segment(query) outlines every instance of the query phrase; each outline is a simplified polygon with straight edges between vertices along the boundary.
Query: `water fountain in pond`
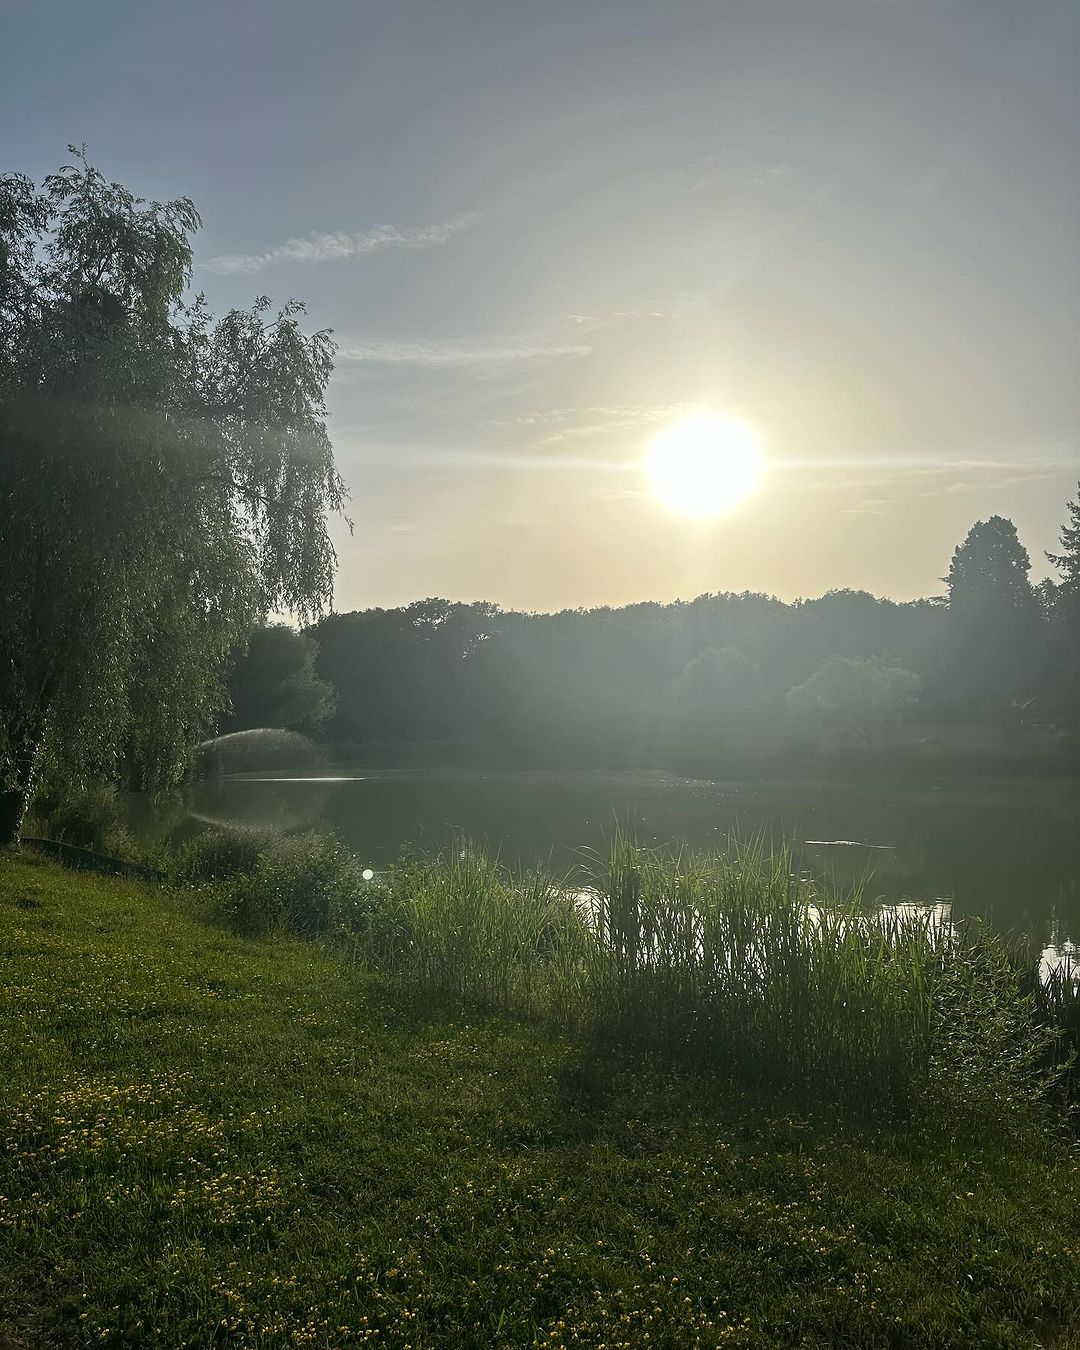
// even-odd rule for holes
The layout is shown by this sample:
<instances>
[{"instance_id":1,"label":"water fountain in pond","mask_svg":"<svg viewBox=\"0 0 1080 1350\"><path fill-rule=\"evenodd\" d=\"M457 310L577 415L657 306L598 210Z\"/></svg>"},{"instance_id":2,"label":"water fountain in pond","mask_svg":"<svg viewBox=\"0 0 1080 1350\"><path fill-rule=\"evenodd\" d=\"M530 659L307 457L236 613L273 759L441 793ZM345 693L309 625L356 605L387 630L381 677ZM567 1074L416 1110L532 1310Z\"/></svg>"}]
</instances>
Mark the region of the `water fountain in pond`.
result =
<instances>
[{"instance_id":1,"label":"water fountain in pond","mask_svg":"<svg viewBox=\"0 0 1080 1350\"><path fill-rule=\"evenodd\" d=\"M275 728L256 728L222 735L202 742L196 751L199 776L205 780L237 774L266 773L280 774L316 770L325 765L325 758L319 747L309 738L294 731Z\"/></svg>"},{"instance_id":2,"label":"water fountain in pond","mask_svg":"<svg viewBox=\"0 0 1080 1350\"><path fill-rule=\"evenodd\" d=\"M201 825L228 829L289 830L312 828L320 822L325 794L318 790L318 783L334 781L325 774L326 757L318 745L297 732L273 728L257 728L228 734L203 742L197 750L197 770L199 781L191 817ZM289 791L289 783L316 784L315 790Z\"/></svg>"}]
</instances>

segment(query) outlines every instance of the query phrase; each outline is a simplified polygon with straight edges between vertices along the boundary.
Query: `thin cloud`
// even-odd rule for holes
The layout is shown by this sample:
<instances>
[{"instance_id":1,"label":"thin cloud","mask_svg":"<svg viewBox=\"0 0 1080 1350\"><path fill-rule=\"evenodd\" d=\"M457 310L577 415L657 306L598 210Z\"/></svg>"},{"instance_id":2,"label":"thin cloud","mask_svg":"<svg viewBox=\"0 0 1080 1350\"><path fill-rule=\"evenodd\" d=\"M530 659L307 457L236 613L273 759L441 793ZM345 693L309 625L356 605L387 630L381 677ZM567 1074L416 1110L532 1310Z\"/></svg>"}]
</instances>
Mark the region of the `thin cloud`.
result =
<instances>
[{"instance_id":1,"label":"thin cloud","mask_svg":"<svg viewBox=\"0 0 1080 1350\"><path fill-rule=\"evenodd\" d=\"M252 274L277 263L287 262L307 264L341 261L355 261L394 249L421 250L447 243L470 227L477 218L476 213L467 213L449 220L420 227L401 227L385 225L357 233L332 232L291 239L280 245L260 253L223 255L211 259L203 265L209 270L221 274Z\"/></svg>"},{"instance_id":2,"label":"thin cloud","mask_svg":"<svg viewBox=\"0 0 1080 1350\"><path fill-rule=\"evenodd\" d=\"M634 462L581 455L569 456L550 453L538 453L534 450L491 449L487 450L441 443L366 442L365 451L368 460L392 462L395 466L416 465L430 469L457 470L480 469L516 473L554 473L583 470L605 475L624 473L638 467ZM394 529L405 533L411 526L398 524Z\"/></svg>"},{"instance_id":3,"label":"thin cloud","mask_svg":"<svg viewBox=\"0 0 1080 1350\"><path fill-rule=\"evenodd\" d=\"M1006 490L1025 483L1034 482L1049 481L1059 476L1054 472L1042 472L1034 471L1012 473L988 480L959 479L933 490L920 493L920 497L929 497L959 494L976 491L980 492Z\"/></svg>"},{"instance_id":4,"label":"thin cloud","mask_svg":"<svg viewBox=\"0 0 1080 1350\"><path fill-rule=\"evenodd\" d=\"M681 291L671 293L663 308L641 308L607 311L600 313L575 312L566 315L566 320L587 331L595 331L622 324L646 321L679 320L700 315L710 307L707 296Z\"/></svg>"},{"instance_id":5,"label":"thin cloud","mask_svg":"<svg viewBox=\"0 0 1080 1350\"><path fill-rule=\"evenodd\" d=\"M448 369L483 373L522 363L548 360L584 358L592 354L592 346L585 344L549 343L518 339L480 343L419 341L403 341L391 339L373 339L342 344L337 353L339 361L373 365L405 366L433 369Z\"/></svg>"},{"instance_id":6,"label":"thin cloud","mask_svg":"<svg viewBox=\"0 0 1080 1350\"><path fill-rule=\"evenodd\" d=\"M699 406L690 402L664 405L625 405L564 408L535 411L512 418L488 420L486 426L502 428L555 428L543 437L539 444L552 444L648 428L692 413Z\"/></svg>"},{"instance_id":7,"label":"thin cloud","mask_svg":"<svg viewBox=\"0 0 1080 1350\"><path fill-rule=\"evenodd\" d=\"M578 419L545 435L541 444L554 445L570 441L640 432L690 414L694 409L694 404L671 404L660 406L597 407L585 410Z\"/></svg>"},{"instance_id":8,"label":"thin cloud","mask_svg":"<svg viewBox=\"0 0 1080 1350\"><path fill-rule=\"evenodd\" d=\"M839 508L842 514L865 514L881 516L887 514L887 509L892 503L890 498L869 498L855 506Z\"/></svg>"},{"instance_id":9,"label":"thin cloud","mask_svg":"<svg viewBox=\"0 0 1080 1350\"><path fill-rule=\"evenodd\" d=\"M540 426L558 424L570 418L580 416L582 409L551 409L549 410L537 411L508 418L489 419L484 425L496 428L506 428Z\"/></svg>"},{"instance_id":10,"label":"thin cloud","mask_svg":"<svg viewBox=\"0 0 1080 1350\"><path fill-rule=\"evenodd\" d=\"M1069 466L1069 461L1037 456L1021 459L993 459L963 458L941 461L915 454L878 454L858 456L806 456L779 458L773 461L787 469L816 471L829 469L874 472L881 472L896 481L914 477L937 478L962 473L1004 472L1035 473L1051 476Z\"/></svg>"},{"instance_id":11,"label":"thin cloud","mask_svg":"<svg viewBox=\"0 0 1080 1350\"><path fill-rule=\"evenodd\" d=\"M934 463L917 456L884 455L865 458L856 463L849 457L776 458L772 462L777 469L816 473L817 477L802 481L799 490L833 491L878 489L884 492L900 491L917 499L930 499L967 493L1003 490L1029 483L1055 480L1068 468L1066 462L1047 458L1015 459L987 459L968 457Z\"/></svg>"},{"instance_id":12,"label":"thin cloud","mask_svg":"<svg viewBox=\"0 0 1080 1350\"><path fill-rule=\"evenodd\" d=\"M658 320L670 317L662 310L628 310L626 311L615 311L602 315L575 313L566 316L568 320L577 326L592 330L604 328L619 323L640 320Z\"/></svg>"}]
</instances>

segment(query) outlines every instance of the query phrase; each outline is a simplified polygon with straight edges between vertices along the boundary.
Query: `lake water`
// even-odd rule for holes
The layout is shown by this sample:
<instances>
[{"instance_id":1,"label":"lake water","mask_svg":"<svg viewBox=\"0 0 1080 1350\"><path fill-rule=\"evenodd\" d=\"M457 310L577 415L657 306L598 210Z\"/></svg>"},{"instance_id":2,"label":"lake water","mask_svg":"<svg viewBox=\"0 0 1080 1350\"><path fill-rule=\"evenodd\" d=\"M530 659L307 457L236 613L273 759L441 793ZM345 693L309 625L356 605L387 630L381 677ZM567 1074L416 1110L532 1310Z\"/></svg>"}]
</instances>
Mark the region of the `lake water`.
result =
<instances>
[{"instance_id":1,"label":"lake water","mask_svg":"<svg viewBox=\"0 0 1080 1350\"><path fill-rule=\"evenodd\" d=\"M691 780L664 773L621 773L393 770L338 766L291 774L257 773L224 777L199 787L187 828L210 824L287 828L329 827L376 870L395 859L403 845L438 846L459 830L513 862L547 861L563 870L581 845L600 845L615 819L632 825L642 843L709 845L723 840L732 830L766 832L796 844L801 867L846 883L868 877L868 893L890 904L904 901L940 906L955 917L979 914L1003 930L1025 932L1048 948L1068 948L1080 939L1080 779L1023 778L843 783L800 779L721 782Z\"/></svg>"}]
</instances>

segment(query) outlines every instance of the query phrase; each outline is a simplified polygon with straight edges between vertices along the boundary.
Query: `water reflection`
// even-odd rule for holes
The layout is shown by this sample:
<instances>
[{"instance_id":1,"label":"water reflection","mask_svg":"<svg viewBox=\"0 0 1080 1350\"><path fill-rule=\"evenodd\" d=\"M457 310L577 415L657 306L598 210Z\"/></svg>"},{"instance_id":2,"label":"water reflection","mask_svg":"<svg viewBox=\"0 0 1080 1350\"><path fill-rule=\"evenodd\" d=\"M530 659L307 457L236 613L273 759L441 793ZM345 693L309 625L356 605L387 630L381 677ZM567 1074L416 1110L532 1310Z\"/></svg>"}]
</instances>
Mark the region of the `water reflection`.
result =
<instances>
[{"instance_id":1,"label":"water reflection","mask_svg":"<svg viewBox=\"0 0 1080 1350\"><path fill-rule=\"evenodd\" d=\"M760 831L795 842L795 868L846 890L859 886L867 902L916 907L943 923L979 915L1003 932L1028 935L1050 964L1074 953L1080 938L1080 870L1075 843L1080 814L1080 781L1063 779L953 780L931 785L899 781L843 783L808 780L709 782L662 774L373 770L366 766L309 764L280 776L258 764L247 776L223 776L200 786L188 830L206 823L292 830L328 826L375 870L393 861L406 843L422 848L443 846L457 830L512 863L541 864L565 873L582 846L601 847L616 818L633 829L642 843L716 847L734 831L746 836Z\"/></svg>"},{"instance_id":2,"label":"water reflection","mask_svg":"<svg viewBox=\"0 0 1080 1350\"><path fill-rule=\"evenodd\" d=\"M1080 985L1080 943L1068 939L1049 943L1041 950L1039 966L1041 978L1045 981L1054 971L1064 971L1065 977Z\"/></svg>"}]
</instances>

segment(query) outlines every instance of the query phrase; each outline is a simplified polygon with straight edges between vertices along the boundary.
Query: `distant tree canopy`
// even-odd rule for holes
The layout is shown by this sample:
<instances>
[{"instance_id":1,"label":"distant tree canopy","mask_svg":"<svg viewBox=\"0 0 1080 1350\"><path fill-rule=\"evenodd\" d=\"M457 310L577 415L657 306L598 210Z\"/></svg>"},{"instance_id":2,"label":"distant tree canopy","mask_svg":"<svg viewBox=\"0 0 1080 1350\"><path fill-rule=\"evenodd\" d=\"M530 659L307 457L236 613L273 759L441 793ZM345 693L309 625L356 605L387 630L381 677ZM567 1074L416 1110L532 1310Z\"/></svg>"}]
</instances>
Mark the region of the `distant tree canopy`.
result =
<instances>
[{"instance_id":1,"label":"distant tree canopy","mask_svg":"<svg viewBox=\"0 0 1080 1350\"><path fill-rule=\"evenodd\" d=\"M269 609L287 608L311 620L329 603L335 561L324 518L345 500L325 426L323 396L332 367L333 345L329 333L304 334L296 302L273 314L265 297L214 322L201 296L185 304L198 216L191 201L146 202L105 178L74 148L75 160L37 186L20 173L0 176L0 627L0 843L15 839L44 754L60 758L72 772L109 772L122 752L136 760L149 787L174 783L185 771L191 745L211 729L224 700L222 671L229 652Z\"/></svg>"},{"instance_id":2,"label":"distant tree canopy","mask_svg":"<svg viewBox=\"0 0 1080 1350\"><path fill-rule=\"evenodd\" d=\"M644 764L680 762L719 772L725 762L768 753L791 738L827 745L876 743L891 722L916 719L930 728L972 723L1003 732L1032 721L1053 728L1080 723L1080 643L1069 647L1063 597L1080 589L1080 507L1070 506L1073 523L1062 532L1062 553L1051 560L1066 574L1060 585L1030 583L1030 560L1011 521L998 517L976 524L953 554L946 598L899 603L847 589L790 604L755 593L703 595L694 600L546 614L504 612L491 605L425 600L404 608L331 615L310 630L319 642L318 670L337 690L338 704L325 735L344 746L468 741L496 747L510 761Z\"/></svg>"},{"instance_id":3,"label":"distant tree canopy","mask_svg":"<svg viewBox=\"0 0 1080 1350\"><path fill-rule=\"evenodd\" d=\"M789 715L797 726L818 737L848 733L869 747L884 729L896 722L914 702L919 688L918 675L877 658L862 659L837 656L828 660L807 680L789 691L786 700Z\"/></svg>"},{"instance_id":4,"label":"distant tree canopy","mask_svg":"<svg viewBox=\"0 0 1080 1350\"><path fill-rule=\"evenodd\" d=\"M900 666L934 670L947 611L926 601L900 605L858 592L842 592L788 605L762 594L708 595L689 601L548 614L505 613L490 606L426 601L398 610L374 610L329 616L310 630L319 641L318 671L335 686L339 702L326 734L340 744L465 741L502 745L508 757L531 761L570 755L582 763L664 764L675 754L715 765L773 748L783 731L784 697L838 651L857 659L895 651Z\"/></svg>"},{"instance_id":5,"label":"distant tree canopy","mask_svg":"<svg viewBox=\"0 0 1080 1350\"><path fill-rule=\"evenodd\" d=\"M721 756L745 757L771 748L774 733L779 721L779 703L763 679L761 670L738 647L710 648L688 662L673 684L674 709L679 742Z\"/></svg>"},{"instance_id":6,"label":"distant tree canopy","mask_svg":"<svg viewBox=\"0 0 1080 1350\"><path fill-rule=\"evenodd\" d=\"M233 656L227 680L229 707L220 728L226 732L257 728L279 728L310 734L318 730L335 709L334 686L318 675L315 664L319 646L311 637L299 634L284 624L273 624L255 629L246 648Z\"/></svg>"}]
</instances>

